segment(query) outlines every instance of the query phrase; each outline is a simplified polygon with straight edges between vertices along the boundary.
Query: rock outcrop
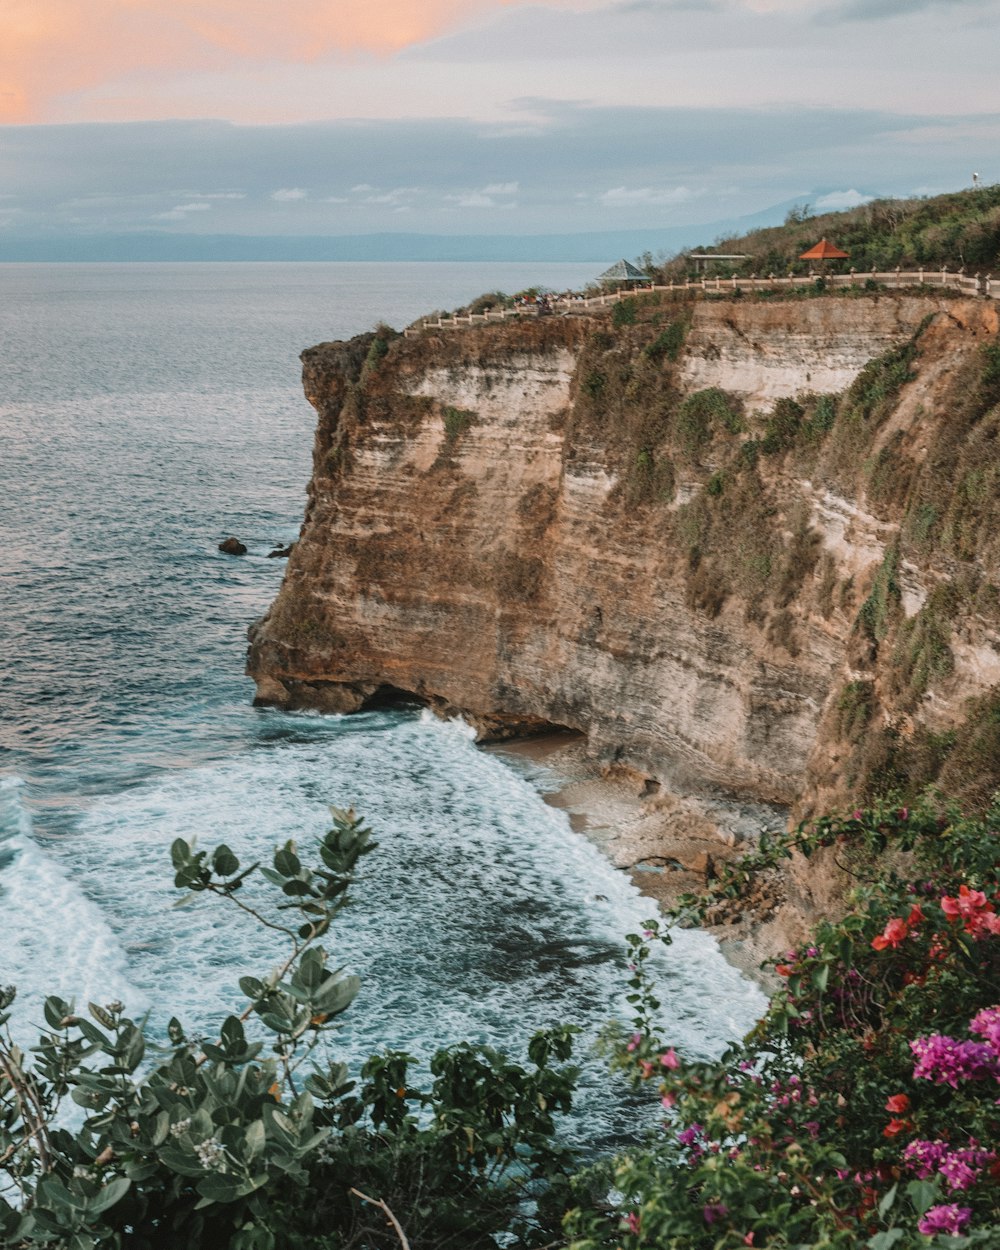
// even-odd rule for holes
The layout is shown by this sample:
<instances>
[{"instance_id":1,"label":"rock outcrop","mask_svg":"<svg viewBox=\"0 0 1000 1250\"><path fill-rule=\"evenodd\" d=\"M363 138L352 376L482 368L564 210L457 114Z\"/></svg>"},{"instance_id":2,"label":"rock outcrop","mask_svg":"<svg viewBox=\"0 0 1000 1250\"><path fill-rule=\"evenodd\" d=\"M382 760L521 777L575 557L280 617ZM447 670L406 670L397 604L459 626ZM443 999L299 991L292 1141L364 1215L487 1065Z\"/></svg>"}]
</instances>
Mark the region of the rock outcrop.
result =
<instances>
[{"instance_id":1,"label":"rock outcrop","mask_svg":"<svg viewBox=\"0 0 1000 1250\"><path fill-rule=\"evenodd\" d=\"M677 300L653 295L625 302L607 316L556 317L388 339L384 334L314 347L303 354L305 391L319 415L307 514L277 601L253 630L249 665L261 703L346 711L399 692L470 718L487 738L564 726L584 733L592 756L666 783L705 782L809 810L889 787L911 791L936 778L978 800L997 783L994 740L980 731L990 716L1000 725L1000 505L998 325L993 304L923 294L858 294L846 298Z\"/></svg>"}]
</instances>

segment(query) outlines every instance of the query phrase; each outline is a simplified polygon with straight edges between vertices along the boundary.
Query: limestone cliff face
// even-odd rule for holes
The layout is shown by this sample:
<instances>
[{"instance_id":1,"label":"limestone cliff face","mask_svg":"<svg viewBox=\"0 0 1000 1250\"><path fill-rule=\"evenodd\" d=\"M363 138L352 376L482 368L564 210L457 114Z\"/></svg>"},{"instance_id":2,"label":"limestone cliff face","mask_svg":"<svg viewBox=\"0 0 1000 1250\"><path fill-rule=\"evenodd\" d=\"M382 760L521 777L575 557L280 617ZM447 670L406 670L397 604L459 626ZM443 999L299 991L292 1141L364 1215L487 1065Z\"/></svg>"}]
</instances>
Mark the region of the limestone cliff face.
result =
<instances>
[{"instance_id":1,"label":"limestone cliff face","mask_svg":"<svg viewBox=\"0 0 1000 1250\"><path fill-rule=\"evenodd\" d=\"M583 731L594 756L663 780L705 780L805 809L894 780L905 790L969 765L969 697L989 701L1000 680L1000 609L995 588L1000 540L995 527L1000 361L993 305L956 299L882 295L778 301L637 299L605 317L557 317L389 339L372 336L314 347L303 354L305 391L319 415L307 516L277 601L253 630L249 665L262 702L352 711L387 691L408 692L440 709L460 711L492 736L558 725Z\"/></svg>"}]
</instances>

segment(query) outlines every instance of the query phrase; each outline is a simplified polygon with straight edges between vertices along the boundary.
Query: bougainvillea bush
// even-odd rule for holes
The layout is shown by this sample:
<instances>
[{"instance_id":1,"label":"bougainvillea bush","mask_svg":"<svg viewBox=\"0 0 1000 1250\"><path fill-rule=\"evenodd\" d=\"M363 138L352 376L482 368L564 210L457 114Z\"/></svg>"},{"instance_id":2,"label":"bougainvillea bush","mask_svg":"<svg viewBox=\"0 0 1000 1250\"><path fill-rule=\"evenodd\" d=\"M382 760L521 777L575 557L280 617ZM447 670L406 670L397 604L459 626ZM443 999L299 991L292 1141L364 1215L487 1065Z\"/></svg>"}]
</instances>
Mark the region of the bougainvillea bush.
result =
<instances>
[{"instance_id":1,"label":"bougainvillea bush","mask_svg":"<svg viewBox=\"0 0 1000 1250\"><path fill-rule=\"evenodd\" d=\"M1000 810L994 807L985 820L967 820L927 808L856 811L849 818L828 818L762 848L720 881L716 892L737 897L755 873L794 853L834 855L857 881L845 919L821 925L811 943L775 962L782 985L753 1034L716 1064L689 1062L652 1028L649 982L643 969L652 943L667 935L655 921L632 939L636 1028L620 1047L619 1061L663 1107L663 1126L653 1142L620 1158L606 1211L577 1210L569 1220L573 1250L613 1246L628 1250L738 1250L742 1247L914 1250L1000 1247ZM700 908L690 908L673 919L696 919Z\"/></svg>"}]
</instances>

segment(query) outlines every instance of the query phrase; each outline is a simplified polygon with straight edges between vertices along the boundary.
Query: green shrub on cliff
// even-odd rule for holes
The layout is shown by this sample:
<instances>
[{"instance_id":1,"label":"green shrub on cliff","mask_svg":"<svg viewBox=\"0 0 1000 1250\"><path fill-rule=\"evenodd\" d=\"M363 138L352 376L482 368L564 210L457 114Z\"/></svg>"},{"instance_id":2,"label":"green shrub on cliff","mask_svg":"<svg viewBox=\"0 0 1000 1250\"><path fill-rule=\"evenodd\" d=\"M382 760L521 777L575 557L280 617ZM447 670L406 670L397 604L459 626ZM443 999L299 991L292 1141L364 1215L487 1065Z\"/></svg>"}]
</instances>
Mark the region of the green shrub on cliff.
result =
<instances>
[{"instance_id":1,"label":"green shrub on cliff","mask_svg":"<svg viewBox=\"0 0 1000 1250\"><path fill-rule=\"evenodd\" d=\"M55 997L45 1001L45 1028L30 1057L14 1043L6 1027L14 989L0 990L0 1243L9 1250L48 1245L66 1250L118 1247L122 1250L286 1250L455 1246L486 1250L502 1232L507 1246L526 1248L553 1241L573 1157L554 1137L554 1115L569 1107L576 1071L568 1067L573 1027L538 1032L529 1045L527 1067L487 1047L464 1044L438 1051L430 1063L430 1087L417 1082L409 1055L389 1050L367 1060L357 1084L327 1050L332 1030L357 993L358 979L334 967L319 942L343 908L357 862L374 848L369 832L352 813L334 811L334 826L320 843L316 867L306 866L292 842L275 852L272 867L243 866L225 845L207 854L178 839L172 850L176 886L189 892L213 894L282 933L288 945L283 963L265 977L240 979L245 1005L206 1040L190 1037L174 1018L165 1044L150 1040L119 1003L89 1005L84 1014ZM244 885L256 873L268 879L283 900L275 912L244 901ZM83 1122L64 1113L74 1103Z\"/></svg>"},{"instance_id":2,"label":"green shrub on cliff","mask_svg":"<svg viewBox=\"0 0 1000 1250\"><path fill-rule=\"evenodd\" d=\"M877 199L853 209L816 215L790 214L783 225L751 231L744 235L717 240L714 246L720 253L748 255L748 260L733 267L718 265L717 272L727 277L730 272L768 274L807 271L808 263L799 261L800 254L823 237L833 240L851 257L841 265L854 267L863 283L865 271L923 267L931 271L947 264L953 272L963 265L968 272L996 272L1000 256L1000 183L937 196L905 199ZM683 254L661 267L660 277L676 277L689 273L689 263Z\"/></svg>"}]
</instances>

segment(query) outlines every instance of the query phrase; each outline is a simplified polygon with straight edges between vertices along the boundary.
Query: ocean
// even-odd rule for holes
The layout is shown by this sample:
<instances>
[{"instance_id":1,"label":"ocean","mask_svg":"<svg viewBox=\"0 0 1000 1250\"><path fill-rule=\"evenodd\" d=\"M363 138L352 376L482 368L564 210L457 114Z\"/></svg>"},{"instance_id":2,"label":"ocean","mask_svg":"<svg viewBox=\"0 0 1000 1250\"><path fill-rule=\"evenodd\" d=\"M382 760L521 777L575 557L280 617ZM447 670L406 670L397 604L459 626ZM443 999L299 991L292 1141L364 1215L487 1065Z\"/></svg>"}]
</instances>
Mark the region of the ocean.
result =
<instances>
[{"instance_id":1,"label":"ocean","mask_svg":"<svg viewBox=\"0 0 1000 1250\"><path fill-rule=\"evenodd\" d=\"M13 1028L29 1042L45 993L102 1004L118 997L156 1033L172 1014L205 1033L239 1002L238 976L264 973L280 958L280 943L214 899L176 911L168 848L175 837L227 843L248 862L295 838L304 853L327 826L329 804L361 811L380 841L328 943L363 982L337 1041L339 1056L356 1067L367 1054L389 1045L425 1057L439 1044L468 1039L516 1050L543 1024L572 1021L583 1029L584 1073L580 1113L570 1131L588 1142L627 1138L635 1109L588 1048L609 1018L627 1019L623 937L652 907L542 795L558 783L545 769L479 751L468 728L415 710L328 717L252 708L253 685L243 674L247 627L275 596L285 564L267 553L297 537L309 475L314 413L302 396L297 356L303 347L365 331L381 320L400 328L424 312L453 308L486 290L578 286L595 276L582 264L298 264L0 265L0 609L0 982L19 986ZM764 1005L760 990L727 965L708 936L686 931L655 964L670 1042L705 1058L748 1029ZM216 546L232 533L250 548L243 558L225 557Z\"/></svg>"}]
</instances>

